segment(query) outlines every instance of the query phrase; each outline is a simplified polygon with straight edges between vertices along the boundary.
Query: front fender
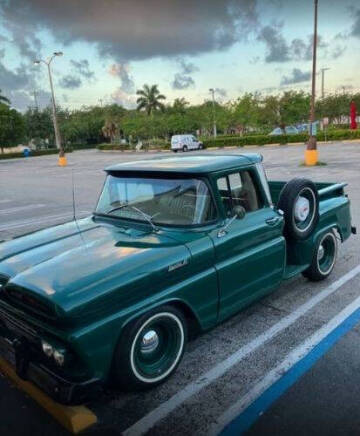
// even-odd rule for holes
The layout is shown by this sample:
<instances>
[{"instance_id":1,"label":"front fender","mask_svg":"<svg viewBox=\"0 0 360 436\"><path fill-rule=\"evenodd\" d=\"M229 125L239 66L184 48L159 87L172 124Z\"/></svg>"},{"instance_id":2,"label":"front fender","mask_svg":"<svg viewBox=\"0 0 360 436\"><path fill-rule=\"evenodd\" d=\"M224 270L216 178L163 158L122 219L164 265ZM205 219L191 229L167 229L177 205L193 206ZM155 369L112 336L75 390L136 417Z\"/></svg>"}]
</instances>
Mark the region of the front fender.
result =
<instances>
[{"instance_id":1,"label":"front fender","mask_svg":"<svg viewBox=\"0 0 360 436\"><path fill-rule=\"evenodd\" d=\"M84 327L73 333L70 338L72 347L81 358L90 370L93 376L105 380L109 373L114 351L122 332L126 325L147 312L163 305L179 302L189 308L198 322L201 330L205 330L215 325L217 319L218 301L218 293L217 280L215 268L211 267L181 282L171 286L143 300L135 305L113 314Z\"/></svg>"}]
</instances>

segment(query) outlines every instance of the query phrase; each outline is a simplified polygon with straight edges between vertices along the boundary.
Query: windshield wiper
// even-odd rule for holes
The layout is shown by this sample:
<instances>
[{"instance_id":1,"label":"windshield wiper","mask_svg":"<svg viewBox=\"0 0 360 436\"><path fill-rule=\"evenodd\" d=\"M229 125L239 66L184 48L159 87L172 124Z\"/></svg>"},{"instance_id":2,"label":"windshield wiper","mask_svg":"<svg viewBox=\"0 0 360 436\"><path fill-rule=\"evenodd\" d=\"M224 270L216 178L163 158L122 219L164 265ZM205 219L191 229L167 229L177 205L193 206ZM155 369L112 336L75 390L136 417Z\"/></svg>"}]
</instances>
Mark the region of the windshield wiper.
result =
<instances>
[{"instance_id":1,"label":"windshield wiper","mask_svg":"<svg viewBox=\"0 0 360 436\"><path fill-rule=\"evenodd\" d=\"M158 213L154 214L156 215L151 216L147 214L140 209L130 204L122 204L122 205L112 208L111 210L106 213L106 214L110 214L125 207L131 208L132 209L141 214L150 225L151 225L152 229L155 233L159 230L158 229L154 224L152 221L152 220Z\"/></svg>"}]
</instances>

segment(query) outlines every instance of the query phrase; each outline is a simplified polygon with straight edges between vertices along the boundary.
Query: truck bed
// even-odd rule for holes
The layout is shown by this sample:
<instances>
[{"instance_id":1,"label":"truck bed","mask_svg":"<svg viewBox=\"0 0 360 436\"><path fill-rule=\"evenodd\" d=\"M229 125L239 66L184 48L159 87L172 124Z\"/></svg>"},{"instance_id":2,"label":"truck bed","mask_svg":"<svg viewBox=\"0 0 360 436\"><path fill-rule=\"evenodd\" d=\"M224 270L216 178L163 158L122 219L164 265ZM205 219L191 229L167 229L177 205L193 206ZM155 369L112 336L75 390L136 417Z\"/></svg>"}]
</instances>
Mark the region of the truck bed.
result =
<instances>
[{"instance_id":1,"label":"truck bed","mask_svg":"<svg viewBox=\"0 0 360 436\"><path fill-rule=\"evenodd\" d=\"M319 198L319 221L313 234L306 241L297 241L287 240L287 263L283 278L289 278L297 274L303 270L310 264L313 254L313 249L315 242L321 233L332 228L336 228L343 242L350 236L352 230L349 204L349 200L345 194L344 189L347 183L325 183L315 183L318 190ZM272 200L276 207L281 190L287 182L283 181L269 181L269 187Z\"/></svg>"},{"instance_id":2,"label":"truck bed","mask_svg":"<svg viewBox=\"0 0 360 436\"><path fill-rule=\"evenodd\" d=\"M344 183L335 183L323 182L314 183L317 187L320 199L321 200L342 196L344 195L344 187L348 184ZM285 181L269 181L268 183L272 200L275 205L277 204L280 193L283 188L287 182Z\"/></svg>"}]
</instances>

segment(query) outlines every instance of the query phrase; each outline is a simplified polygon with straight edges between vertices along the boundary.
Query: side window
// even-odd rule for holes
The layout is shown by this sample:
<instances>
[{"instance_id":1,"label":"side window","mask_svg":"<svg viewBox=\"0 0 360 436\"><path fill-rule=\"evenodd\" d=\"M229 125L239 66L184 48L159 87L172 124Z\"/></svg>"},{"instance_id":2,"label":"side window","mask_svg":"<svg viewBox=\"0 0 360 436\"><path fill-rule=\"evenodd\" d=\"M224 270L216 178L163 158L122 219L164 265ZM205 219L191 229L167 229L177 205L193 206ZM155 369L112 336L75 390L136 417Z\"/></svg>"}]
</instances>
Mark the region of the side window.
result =
<instances>
[{"instance_id":1,"label":"side window","mask_svg":"<svg viewBox=\"0 0 360 436\"><path fill-rule=\"evenodd\" d=\"M232 207L231 196L229 191L228 178L226 177L222 177L218 179L217 180L217 185L218 189L224 208L228 217L232 215Z\"/></svg>"},{"instance_id":2,"label":"side window","mask_svg":"<svg viewBox=\"0 0 360 436\"><path fill-rule=\"evenodd\" d=\"M233 208L236 206L242 206L248 212L256 211L264 206L263 200L259 194L256 183L250 171L245 170L240 172L233 173L225 177L219 178L217 182L218 189L228 216L233 216Z\"/></svg>"}]
</instances>

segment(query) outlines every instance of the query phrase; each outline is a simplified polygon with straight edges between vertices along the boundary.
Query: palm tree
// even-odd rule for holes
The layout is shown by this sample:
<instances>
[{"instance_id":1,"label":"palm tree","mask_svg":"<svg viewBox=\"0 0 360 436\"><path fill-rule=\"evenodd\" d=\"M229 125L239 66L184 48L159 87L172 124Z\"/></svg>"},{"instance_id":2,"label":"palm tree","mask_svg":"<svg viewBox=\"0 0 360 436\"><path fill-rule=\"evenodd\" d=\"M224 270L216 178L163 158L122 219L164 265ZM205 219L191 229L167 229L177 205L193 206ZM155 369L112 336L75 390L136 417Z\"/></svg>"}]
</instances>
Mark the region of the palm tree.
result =
<instances>
[{"instance_id":1,"label":"palm tree","mask_svg":"<svg viewBox=\"0 0 360 436\"><path fill-rule=\"evenodd\" d=\"M10 104L11 103L9 99L1 94L2 90L0 88L0 103Z\"/></svg>"},{"instance_id":2,"label":"palm tree","mask_svg":"<svg viewBox=\"0 0 360 436\"><path fill-rule=\"evenodd\" d=\"M137 110L141 110L144 109L148 115L152 115L154 111L158 110L165 111L165 105L160 101L166 99L166 97L160 93L158 89L158 85L153 85L150 87L149 85L145 84L142 90L137 90L136 94L140 96L137 100Z\"/></svg>"},{"instance_id":3,"label":"palm tree","mask_svg":"<svg viewBox=\"0 0 360 436\"><path fill-rule=\"evenodd\" d=\"M178 113L183 114L185 113L186 108L189 104L189 102L184 99L186 98L183 97L181 98L176 98L173 103L173 110Z\"/></svg>"}]
</instances>

